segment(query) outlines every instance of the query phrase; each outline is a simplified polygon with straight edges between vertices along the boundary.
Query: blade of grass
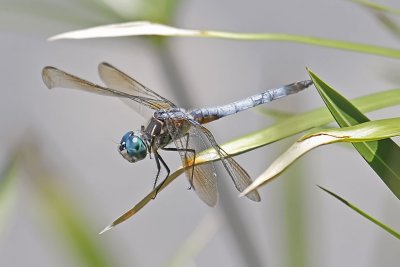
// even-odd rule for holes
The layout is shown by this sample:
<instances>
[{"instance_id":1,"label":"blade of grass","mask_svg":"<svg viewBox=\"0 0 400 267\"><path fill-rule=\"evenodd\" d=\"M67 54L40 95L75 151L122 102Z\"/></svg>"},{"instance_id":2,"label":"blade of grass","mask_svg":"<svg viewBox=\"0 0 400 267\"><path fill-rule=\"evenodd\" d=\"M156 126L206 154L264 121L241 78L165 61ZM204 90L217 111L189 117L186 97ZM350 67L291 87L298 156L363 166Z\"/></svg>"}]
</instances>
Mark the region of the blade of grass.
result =
<instances>
[{"instance_id":1,"label":"blade of grass","mask_svg":"<svg viewBox=\"0 0 400 267\"><path fill-rule=\"evenodd\" d=\"M79 207L72 197L68 195L67 187L56 184L54 181L63 179L59 179L59 173L50 169L47 162L43 158L41 153L37 146L34 142L35 138L32 138L32 131L30 135L29 143L21 142L20 158L21 165L29 176L31 184L31 188L38 198L42 213L38 214L39 218L49 222L51 226L54 226L57 230L57 234L63 237L61 240L65 242L66 248L71 252L78 257L82 266L95 266L99 267L116 266L111 262L112 258L91 233L89 224L84 218L83 213L77 208ZM59 236L54 237L59 239Z\"/></svg>"},{"instance_id":2,"label":"blade of grass","mask_svg":"<svg viewBox=\"0 0 400 267\"><path fill-rule=\"evenodd\" d=\"M395 21L384 14L380 12L375 12L375 15L380 22L395 36L399 38L400 36L400 27Z\"/></svg>"},{"instance_id":3,"label":"blade of grass","mask_svg":"<svg viewBox=\"0 0 400 267\"><path fill-rule=\"evenodd\" d=\"M302 113L276 123L271 126L259 131L254 132L241 137L222 145L223 149L230 155L237 155L257 148L287 137L304 131L314 127L318 127L330 123L334 120L327 108L319 108L314 110ZM366 112L400 104L400 89L394 89L373 94L355 99L351 102L363 112ZM162 187L159 186L140 201L132 208L119 217L103 230L99 233L101 234L109 230L119 224L125 221L134 215L150 202L156 191L160 192L180 175L184 170L180 168L168 177ZM207 150L198 154L196 158L196 165L210 161L214 161L219 159L217 154L211 150Z\"/></svg>"},{"instance_id":4,"label":"blade of grass","mask_svg":"<svg viewBox=\"0 0 400 267\"><path fill-rule=\"evenodd\" d=\"M400 148L395 142L390 139L383 140L370 142L354 143L353 145L371 167L394 194L398 198L400 199L400 164L398 164L398 159L400 159ZM323 100L340 127L345 127L358 124L369 121L369 119L355 106L323 81L310 70L308 70L312 80Z\"/></svg>"},{"instance_id":5,"label":"blade of grass","mask_svg":"<svg viewBox=\"0 0 400 267\"><path fill-rule=\"evenodd\" d=\"M371 10L385 12L390 13L396 15L400 15L400 10L389 7L375 3L370 1L364 0L348 0L354 3L358 4Z\"/></svg>"},{"instance_id":6,"label":"blade of grass","mask_svg":"<svg viewBox=\"0 0 400 267\"><path fill-rule=\"evenodd\" d=\"M137 21L118 24L112 24L63 33L50 37L49 40L52 41L62 39L79 39L133 36L148 35L188 37L218 38L236 40L259 41L281 41L299 43L336 49L376 55L395 58L400 58L400 50L396 49L358 43L334 40L330 39L290 34L274 33L239 33L218 31L185 29L177 28L161 24L153 23L146 21Z\"/></svg>"},{"instance_id":7,"label":"blade of grass","mask_svg":"<svg viewBox=\"0 0 400 267\"><path fill-rule=\"evenodd\" d=\"M350 0L350 1L360 5L360 6L364 7L374 15L380 23L382 23L391 33L397 37L400 37L400 28L396 21L392 19L387 15L390 14L400 15L400 10L395 9L380 5L369 1L361 0Z\"/></svg>"},{"instance_id":8,"label":"blade of grass","mask_svg":"<svg viewBox=\"0 0 400 267\"><path fill-rule=\"evenodd\" d=\"M47 181L46 184L39 183L37 189L40 196L40 204L42 215L47 217L52 225L57 229L57 233L62 236L67 248L76 255L84 266L94 266L99 267L116 266L111 263L111 258L108 252L103 249L98 241L91 233L89 224L84 219L83 213L78 211L72 198L68 196L65 191L65 186L58 185ZM45 180L50 180L56 178L53 176ZM38 177L33 178L38 180Z\"/></svg>"},{"instance_id":9,"label":"blade of grass","mask_svg":"<svg viewBox=\"0 0 400 267\"><path fill-rule=\"evenodd\" d=\"M321 186L317 185L318 187L327 193L331 195L340 201L344 204L358 213L365 218L378 226L390 234L398 239L400 239L400 233L394 230L365 212L360 209L353 204L349 202L343 198L325 188Z\"/></svg>"},{"instance_id":10,"label":"blade of grass","mask_svg":"<svg viewBox=\"0 0 400 267\"><path fill-rule=\"evenodd\" d=\"M400 135L400 118L393 118L367 122L353 126L336 129L329 129L305 135L296 142L286 151L273 162L266 171L262 174L249 186L238 196L244 196L250 192L271 181L279 175L299 158L306 153L319 146L341 142L361 142L385 139L388 138Z\"/></svg>"}]
</instances>

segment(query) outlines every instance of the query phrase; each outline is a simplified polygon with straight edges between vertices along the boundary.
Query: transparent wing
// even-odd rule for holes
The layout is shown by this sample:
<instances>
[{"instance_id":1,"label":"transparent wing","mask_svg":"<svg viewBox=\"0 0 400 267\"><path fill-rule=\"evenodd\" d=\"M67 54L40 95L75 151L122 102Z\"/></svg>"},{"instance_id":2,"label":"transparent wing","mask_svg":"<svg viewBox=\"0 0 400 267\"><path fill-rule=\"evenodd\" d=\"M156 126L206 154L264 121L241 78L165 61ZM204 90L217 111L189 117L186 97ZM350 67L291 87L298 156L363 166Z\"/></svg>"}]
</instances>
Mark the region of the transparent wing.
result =
<instances>
[{"instance_id":1,"label":"transparent wing","mask_svg":"<svg viewBox=\"0 0 400 267\"><path fill-rule=\"evenodd\" d=\"M150 97L139 96L122 91L117 89L104 87L87 81L58 69L53 67L45 67L42 72L42 77L45 84L50 89L57 87L76 89L98 94L102 95L118 97L132 100L139 104L147 107L154 110L164 109L166 106L164 100Z\"/></svg>"},{"instance_id":2,"label":"transparent wing","mask_svg":"<svg viewBox=\"0 0 400 267\"><path fill-rule=\"evenodd\" d=\"M163 97L140 83L123 72L119 70L110 64L104 62L99 64L98 69L99 75L102 80L108 87L130 95L133 95L147 99L152 99L158 101L158 105L163 109L167 110L177 106L169 100ZM123 101L128 105L141 114L143 114L141 106L131 102Z\"/></svg>"},{"instance_id":3,"label":"transparent wing","mask_svg":"<svg viewBox=\"0 0 400 267\"><path fill-rule=\"evenodd\" d=\"M185 172L191 185L201 200L210 206L215 206L218 200L217 179L215 168L212 162L187 168ZM176 121L173 119L168 119L166 122L167 128L173 140L181 158L183 167L186 167L192 162L194 155L193 151L196 152L203 150L207 148L206 144L193 128L190 128L186 134L182 138L182 127L177 127ZM183 120L186 124L190 125L189 121Z\"/></svg>"},{"instance_id":4,"label":"transparent wing","mask_svg":"<svg viewBox=\"0 0 400 267\"><path fill-rule=\"evenodd\" d=\"M202 132L206 137L210 143L212 147L216 150L220 157L224 167L229 174L237 190L241 192L251 184L252 180L247 172L231 157L218 145L214 138L212 134L208 129L201 125L198 124L194 126L197 130ZM245 196L247 196L250 199L257 202L261 201L259 193L255 190Z\"/></svg>"}]
</instances>

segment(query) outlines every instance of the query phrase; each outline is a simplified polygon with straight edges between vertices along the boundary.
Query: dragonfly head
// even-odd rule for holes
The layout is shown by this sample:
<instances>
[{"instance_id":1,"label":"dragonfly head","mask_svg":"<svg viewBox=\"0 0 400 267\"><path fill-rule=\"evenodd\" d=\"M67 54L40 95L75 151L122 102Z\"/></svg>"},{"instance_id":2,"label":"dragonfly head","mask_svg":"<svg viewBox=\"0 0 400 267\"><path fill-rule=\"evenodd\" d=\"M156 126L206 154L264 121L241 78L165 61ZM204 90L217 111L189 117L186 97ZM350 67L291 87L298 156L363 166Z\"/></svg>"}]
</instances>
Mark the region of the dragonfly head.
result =
<instances>
[{"instance_id":1,"label":"dragonfly head","mask_svg":"<svg viewBox=\"0 0 400 267\"><path fill-rule=\"evenodd\" d=\"M142 134L138 132L129 131L123 136L119 145L118 148L119 153L127 160L132 163L136 162L145 158L147 154L147 146Z\"/></svg>"}]
</instances>

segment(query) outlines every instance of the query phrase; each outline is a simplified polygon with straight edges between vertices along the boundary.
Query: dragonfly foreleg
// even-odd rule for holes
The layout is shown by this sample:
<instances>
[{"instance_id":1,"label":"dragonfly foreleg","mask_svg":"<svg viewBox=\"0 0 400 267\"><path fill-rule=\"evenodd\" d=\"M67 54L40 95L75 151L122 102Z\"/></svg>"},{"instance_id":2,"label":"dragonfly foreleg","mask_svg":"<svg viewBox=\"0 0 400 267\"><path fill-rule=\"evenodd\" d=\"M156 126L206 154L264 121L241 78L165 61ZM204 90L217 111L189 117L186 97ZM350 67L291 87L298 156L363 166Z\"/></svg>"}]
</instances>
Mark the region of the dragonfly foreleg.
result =
<instances>
[{"instance_id":1,"label":"dragonfly foreleg","mask_svg":"<svg viewBox=\"0 0 400 267\"><path fill-rule=\"evenodd\" d=\"M153 200L157 196L158 192L161 188L168 177L170 173L170 169L169 168L161 156L155 151L154 154L155 159L157 167L157 173L153 186L153 191L156 187L157 183L161 169L161 165L162 164L166 170L167 171L167 175L166 176L160 184L157 189L154 196L152 198ZM161 164L159 163L161 162Z\"/></svg>"},{"instance_id":2,"label":"dragonfly foreleg","mask_svg":"<svg viewBox=\"0 0 400 267\"><path fill-rule=\"evenodd\" d=\"M174 148L167 148L163 147L165 148L161 148L166 151L170 151L185 152L185 154L188 153L188 152L193 154L193 164L191 165L192 173L191 171L191 176L189 180L190 186L188 189L194 188L193 184L194 170L195 165L196 151L193 149L185 148L187 149L180 148L182 149ZM186 139L188 140L188 138ZM186 142L188 143L188 141Z\"/></svg>"}]
</instances>

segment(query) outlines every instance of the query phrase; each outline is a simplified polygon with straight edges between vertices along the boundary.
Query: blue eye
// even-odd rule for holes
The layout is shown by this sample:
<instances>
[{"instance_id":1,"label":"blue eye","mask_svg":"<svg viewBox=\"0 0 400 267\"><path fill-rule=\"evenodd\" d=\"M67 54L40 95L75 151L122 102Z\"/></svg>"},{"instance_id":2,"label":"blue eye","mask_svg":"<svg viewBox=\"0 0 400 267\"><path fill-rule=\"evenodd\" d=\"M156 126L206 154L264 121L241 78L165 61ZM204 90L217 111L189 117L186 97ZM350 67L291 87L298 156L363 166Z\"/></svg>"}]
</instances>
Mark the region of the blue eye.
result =
<instances>
[{"instance_id":1,"label":"blue eye","mask_svg":"<svg viewBox=\"0 0 400 267\"><path fill-rule=\"evenodd\" d=\"M145 158L147 154L147 147L140 133L135 133L131 131L127 133L122 137L119 147L119 151L122 156L130 162L135 162L141 160Z\"/></svg>"}]
</instances>

